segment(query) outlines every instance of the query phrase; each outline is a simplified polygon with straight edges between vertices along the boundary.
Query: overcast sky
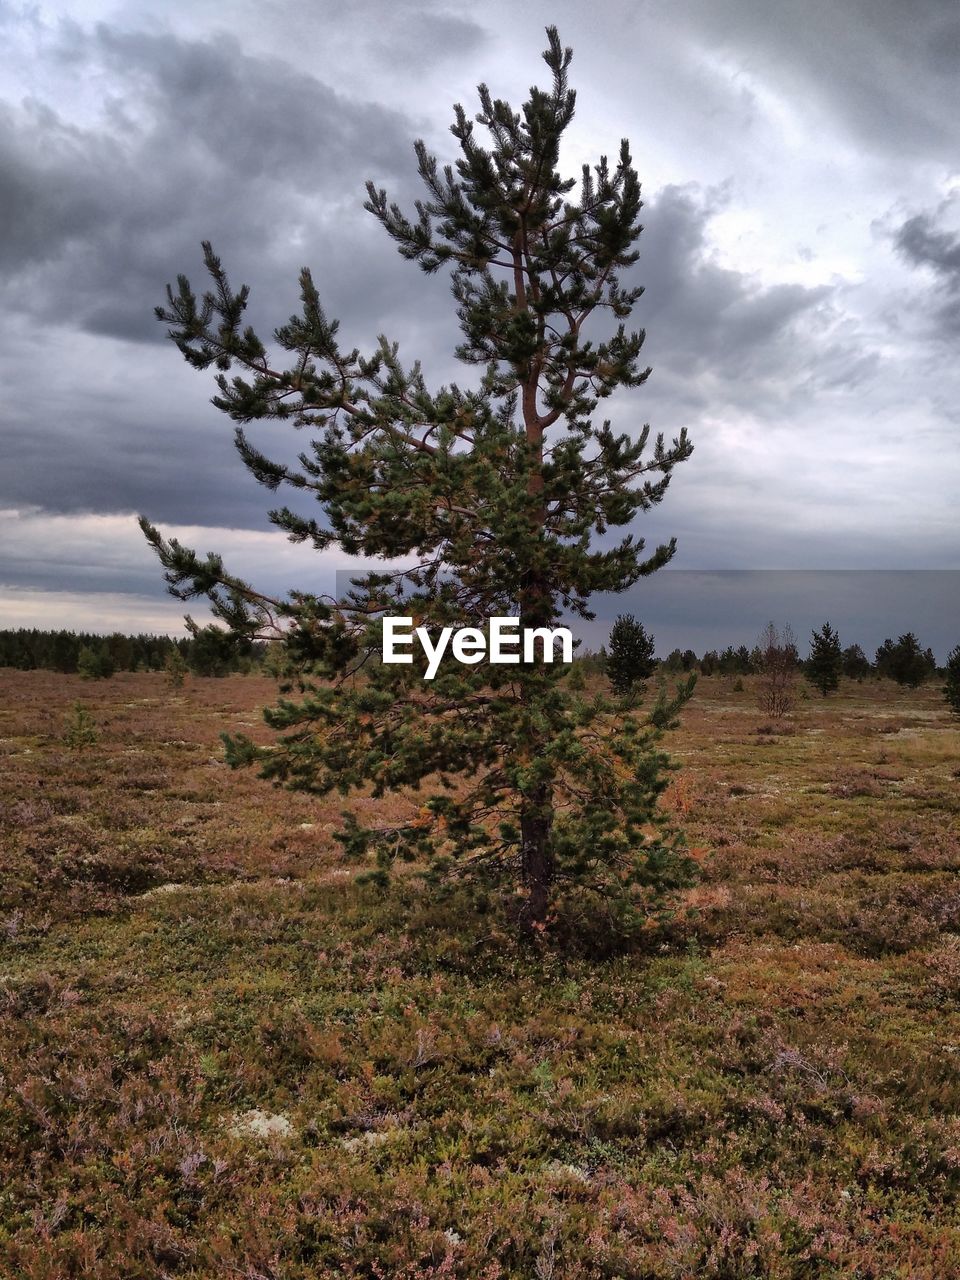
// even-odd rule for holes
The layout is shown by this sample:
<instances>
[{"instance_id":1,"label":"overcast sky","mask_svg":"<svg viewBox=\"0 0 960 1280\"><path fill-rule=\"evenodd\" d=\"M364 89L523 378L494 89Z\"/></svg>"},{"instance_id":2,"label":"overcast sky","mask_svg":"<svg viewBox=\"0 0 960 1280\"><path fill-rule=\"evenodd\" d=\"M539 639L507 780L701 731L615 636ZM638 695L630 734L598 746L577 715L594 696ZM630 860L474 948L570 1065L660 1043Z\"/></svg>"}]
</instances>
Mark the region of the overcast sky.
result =
<instances>
[{"instance_id":1,"label":"overcast sky","mask_svg":"<svg viewBox=\"0 0 960 1280\"><path fill-rule=\"evenodd\" d=\"M661 509L637 523L649 544L677 535L677 568L958 569L960 480L960 7L955 0L676 0L481 3L176 0L48 5L0 3L0 624L178 630L182 606L164 596L158 565L133 522L139 511L194 547L222 551L231 567L273 588L327 589L343 557L290 546L264 518L272 498L249 477L232 447L232 424L209 404L212 376L189 370L152 313L178 271L202 284L199 241L210 237L234 280L253 286L252 319L266 333L296 309L298 267L310 264L329 313L340 317L346 341L367 349L383 331L439 381L458 375L450 356L456 335L447 281L403 261L362 204L367 177L409 205L417 194L412 142L422 136L441 159L453 159L452 102L475 111L478 81L519 105L533 81L545 82L543 25L554 20L575 54L571 77L579 103L564 162L572 175L629 136L647 202L636 280L647 288L635 312L654 374L643 389L609 401L617 428L690 429L696 452L678 471Z\"/></svg>"}]
</instances>

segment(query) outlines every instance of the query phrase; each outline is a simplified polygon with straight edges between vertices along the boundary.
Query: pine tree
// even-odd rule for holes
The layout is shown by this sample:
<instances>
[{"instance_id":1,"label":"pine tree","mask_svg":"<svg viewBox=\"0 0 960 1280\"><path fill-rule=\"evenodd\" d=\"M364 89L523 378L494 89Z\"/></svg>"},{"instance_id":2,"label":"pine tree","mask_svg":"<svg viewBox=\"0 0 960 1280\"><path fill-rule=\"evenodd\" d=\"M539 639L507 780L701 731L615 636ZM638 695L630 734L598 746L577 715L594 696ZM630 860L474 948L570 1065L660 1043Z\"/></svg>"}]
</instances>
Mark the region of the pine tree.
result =
<instances>
[{"instance_id":1,"label":"pine tree","mask_svg":"<svg viewBox=\"0 0 960 1280\"><path fill-rule=\"evenodd\" d=\"M188 666L194 674L203 677L224 677L231 669L235 669L240 652L249 653L250 637L242 634L236 635L215 626L200 627L188 618L187 623L191 636L188 651Z\"/></svg>"},{"instance_id":2,"label":"pine tree","mask_svg":"<svg viewBox=\"0 0 960 1280\"><path fill-rule=\"evenodd\" d=\"M851 679L855 679L860 683L873 670L872 665L859 644L852 644L842 651L842 674Z\"/></svg>"},{"instance_id":3,"label":"pine tree","mask_svg":"<svg viewBox=\"0 0 960 1280\"><path fill-rule=\"evenodd\" d=\"M88 710L79 700L72 705L72 712L71 717L66 723L63 739L64 743L73 750L82 751L98 742L99 735L93 719Z\"/></svg>"},{"instance_id":4,"label":"pine tree","mask_svg":"<svg viewBox=\"0 0 960 1280\"><path fill-rule=\"evenodd\" d=\"M107 679L114 675L114 663L106 647L101 644L95 647L91 646L84 646L79 652L77 664L77 670L82 679Z\"/></svg>"},{"instance_id":5,"label":"pine tree","mask_svg":"<svg viewBox=\"0 0 960 1280\"><path fill-rule=\"evenodd\" d=\"M820 631L812 633L810 655L806 665L806 676L824 697L838 688L843 665L843 655L838 634L826 621Z\"/></svg>"},{"instance_id":6,"label":"pine tree","mask_svg":"<svg viewBox=\"0 0 960 1280\"><path fill-rule=\"evenodd\" d=\"M899 684L916 688L935 673L936 665L931 649L923 650L915 633L909 632L899 636L896 644L887 638L876 652L876 667L879 674L893 679Z\"/></svg>"},{"instance_id":7,"label":"pine tree","mask_svg":"<svg viewBox=\"0 0 960 1280\"><path fill-rule=\"evenodd\" d=\"M611 628L606 671L613 691L621 696L633 691L652 675L655 668L655 639L633 615L619 615Z\"/></svg>"},{"instance_id":8,"label":"pine tree","mask_svg":"<svg viewBox=\"0 0 960 1280\"><path fill-rule=\"evenodd\" d=\"M140 522L163 563L171 590L182 598L208 596L214 614L240 640L281 638L300 675L300 700L285 699L264 714L280 738L269 752L242 738L228 740L228 759L235 765L259 761L263 777L317 794L428 788L424 802L404 821L364 828L349 816L340 838L351 855L375 849L382 879L395 857L428 858L437 874L451 870L518 887L526 922L541 928L557 895L574 883L617 897L626 914L646 911L692 872L681 837L667 828L657 804L669 764L657 740L693 689L690 680L643 721L566 692L562 664L446 665L427 683L420 658L405 666L377 663L382 616L400 613L427 627L485 625L491 616L519 616L522 627L549 627L566 612L587 619L593 592L621 592L671 560L674 540L645 555L643 540L595 541L662 501L674 467L692 452L685 431L668 444L645 427L628 436L592 415L613 391L641 387L651 371L639 364L644 335L624 325L641 291L621 278L638 258L640 186L625 139L615 164L584 166L579 185L558 170L561 142L575 110L567 79L571 55L551 26L544 58L553 76L550 89L534 88L518 114L481 84L475 121L457 104L451 130L460 148L456 164L442 167L421 141L414 148L426 192L412 219L370 183L366 205L402 253L429 274L449 268L462 339L455 354L480 372L476 386L429 389L419 364L404 364L397 345L381 335L372 355L342 348L308 269L300 274L302 311L274 332L278 361L244 320L248 289L234 290L208 242L203 249L213 288L198 298L183 275L157 314L192 367L219 369L216 405L235 421L237 449L252 474L272 492L283 486L320 504L319 519L282 505L270 517L292 540L382 561L336 599L301 591L270 597L228 572L219 555L200 556ZM316 433L295 467L270 459L247 437L246 425L262 419L281 419ZM413 558L414 567L392 567L400 556Z\"/></svg>"},{"instance_id":9,"label":"pine tree","mask_svg":"<svg viewBox=\"0 0 960 1280\"><path fill-rule=\"evenodd\" d=\"M943 688L943 693L948 704L955 713L960 715L960 645L957 645L948 656L946 667L946 682Z\"/></svg>"},{"instance_id":10,"label":"pine tree","mask_svg":"<svg viewBox=\"0 0 960 1280\"><path fill-rule=\"evenodd\" d=\"M572 664L567 681L567 688L569 691L579 693L584 691L586 687L586 682L582 662L576 661Z\"/></svg>"},{"instance_id":11,"label":"pine tree","mask_svg":"<svg viewBox=\"0 0 960 1280\"><path fill-rule=\"evenodd\" d=\"M168 685L175 690L182 687L189 669L179 647L174 644L165 658L164 669Z\"/></svg>"}]
</instances>

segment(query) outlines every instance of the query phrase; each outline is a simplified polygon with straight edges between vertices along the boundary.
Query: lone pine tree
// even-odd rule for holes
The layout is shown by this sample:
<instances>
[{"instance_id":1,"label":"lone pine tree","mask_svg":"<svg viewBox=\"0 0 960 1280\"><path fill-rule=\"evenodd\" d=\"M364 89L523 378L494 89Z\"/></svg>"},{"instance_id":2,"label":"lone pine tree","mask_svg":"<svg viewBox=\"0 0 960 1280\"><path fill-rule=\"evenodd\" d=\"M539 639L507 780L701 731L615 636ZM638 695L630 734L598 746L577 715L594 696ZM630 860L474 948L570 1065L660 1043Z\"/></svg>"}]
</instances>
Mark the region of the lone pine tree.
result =
<instances>
[{"instance_id":1,"label":"lone pine tree","mask_svg":"<svg viewBox=\"0 0 960 1280\"><path fill-rule=\"evenodd\" d=\"M809 680L824 696L838 688L843 666L843 653L837 632L826 621L820 630L812 633L810 654L806 667L806 673Z\"/></svg>"},{"instance_id":2,"label":"lone pine tree","mask_svg":"<svg viewBox=\"0 0 960 1280\"><path fill-rule=\"evenodd\" d=\"M609 636L606 672L613 691L618 694L628 694L652 675L655 665L655 639L633 615L619 615L614 623Z\"/></svg>"},{"instance_id":3,"label":"lone pine tree","mask_svg":"<svg viewBox=\"0 0 960 1280\"><path fill-rule=\"evenodd\" d=\"M299 671L298 698L284 697L264 715L279 737L268 751L243 738L226 739L231 764L260 763L262 776L309 793L419 791L423 800L403 822L364 827L348 815L340 839L351 855L376 850L382 880L395 858L427 859L432 870L517 888L525 922L541 927L562 891L574 884L618 902L626 916L649 912L692 875L693 863L657 805L670 766L658 740L692 690L691 680L642 721L565 688L566 667L539 661L510 666L444 664L435 680L424 682L422 660L402 666L377 663L382 616L400 613L432 631L446 625L484 625L491 616L518 616L523 627L551 626L564 610L587 619L592 592L620 592L670 561L674 541L647 553L634 535L596 541L661 501L674 467L692 452L685 431L668 444L645 426L631 437L592 417L600 401L619 388L640 388L651 372L639 362L644 335L623 325L642 290L621 280L638 256L640 186L625 139L616 163L584 166L579 185L559 172L560 145L576 104L566 79L571 56L551 26L544 58L553 76L550 89L534 88L518 114L481 84L475 122L457 105L451 130L460 148L455 166L440 167L421 141L414 146L425 195L412 219L371 183L366 206L408 258L429 274L449 267L461 336L455 355L480 371L474 387L428 388L419 364L404 364L396 344L381 335L371 355L343 349L308 270L300 273L301 312L275 331L276 359L244 319L248 289L234 290L208 242L203 249L212 287L199 298L183 275L157 314L192 367L219 369L214 403L234 420L240 458L263 485L316 499L319 518L282 505L269 518L293 540L376 560L378 567L332 597L301 591L270 597L229 572L218 555L199 556L141 520L175 596L209 598L213 613L238 640L278 639ZM296 467L271 460L247 437L246 425L263 419L284 420L315 433Z\"/></svg>"}]
</instances>

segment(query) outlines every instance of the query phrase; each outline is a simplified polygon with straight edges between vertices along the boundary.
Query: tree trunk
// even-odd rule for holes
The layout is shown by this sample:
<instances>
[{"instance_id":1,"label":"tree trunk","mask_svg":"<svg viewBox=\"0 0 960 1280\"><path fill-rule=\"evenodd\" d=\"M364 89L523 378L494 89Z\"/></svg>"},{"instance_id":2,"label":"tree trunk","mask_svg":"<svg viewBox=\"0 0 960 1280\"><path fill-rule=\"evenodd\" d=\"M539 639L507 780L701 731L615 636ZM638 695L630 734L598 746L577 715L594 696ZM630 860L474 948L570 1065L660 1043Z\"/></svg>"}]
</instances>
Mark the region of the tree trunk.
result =
<instances>
[{"instance_id":1,"label":"tree trunk","mask_svg":"<svg viewBox=\"0 0 960 1280\"><path fill-rule=\"evenodd\" d=\"M530 929L546 922L555 870L551 841L553 814L553 790L549 782L541 782L521 802L521 872L523 885L528 891L525 922ZM543 499L544 483L543 466L544 422L540 416L538 401L539 382L543 361L544 338L541 319L539 353L530 361L522 382L522 412L526 441L534 449L536 465L531 466L527 489L531 499L530 516L533 536L542 535L547 522L547 510ZM553 616L552 593L537 569L527 577L520 591L521 626L526 627L549 626ZM521 223L514 238L513 249L514 281L518 307L525 309L539 301L539 286L535 276L527 273L525 264L529 249L525 224ZM529 744L535 753L535 744Z\"/></svg>"},{"instance_id":2,"label":"tree trunk","mask_svg":"<svg viewBox=\"0 0 960 1280\"><path fill-rule=\"evenodd\" d=\"M524 801L521 817L521 850L523 882L529 893L527 908L527 923L532 926L545 923L554 875L554 862L550 844L552 820L552 796L550 786L541 783L529 798Z\"/></svg>"}]
</instances>

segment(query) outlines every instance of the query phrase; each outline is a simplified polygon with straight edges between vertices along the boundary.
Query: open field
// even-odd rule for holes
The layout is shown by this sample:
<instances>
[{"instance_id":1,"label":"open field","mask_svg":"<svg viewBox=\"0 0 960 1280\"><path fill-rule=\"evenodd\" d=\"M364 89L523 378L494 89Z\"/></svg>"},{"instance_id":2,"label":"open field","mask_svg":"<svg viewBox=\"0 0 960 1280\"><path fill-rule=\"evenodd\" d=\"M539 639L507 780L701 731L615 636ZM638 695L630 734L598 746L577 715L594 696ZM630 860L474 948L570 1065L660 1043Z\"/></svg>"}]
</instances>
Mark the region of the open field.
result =
<instances>
[{"instance_id":1,"label":"open field","mask_svg":"<svg viewBox=\"0 0 960 1280\"><path fill-rule=\"evenodd\" d=\"M193 680L171 692L160 675L122 675L105 682L0 670L3 856L0 913L0 1275L20 1278L244 1277L248 1280L330 1277L598 1278L737 1277L949 1280L960 1273L960 733L934 686L914 692L874 683L848 685L826 702L813 693L777 732L729 679L703 679L668 747L683 767L668 795L695 845L707 848L703 883L687 896L694 911L629 955L524 950L494 917L425 901L409 879L389 896L355 883L331 836L341 805L284 793L223 766L218 731L241 728L261 738L257 708L275 695L262 677ZM83 751L62 741L75 698L88 706L101 736Z\"/></svg>"}]
</instances>

